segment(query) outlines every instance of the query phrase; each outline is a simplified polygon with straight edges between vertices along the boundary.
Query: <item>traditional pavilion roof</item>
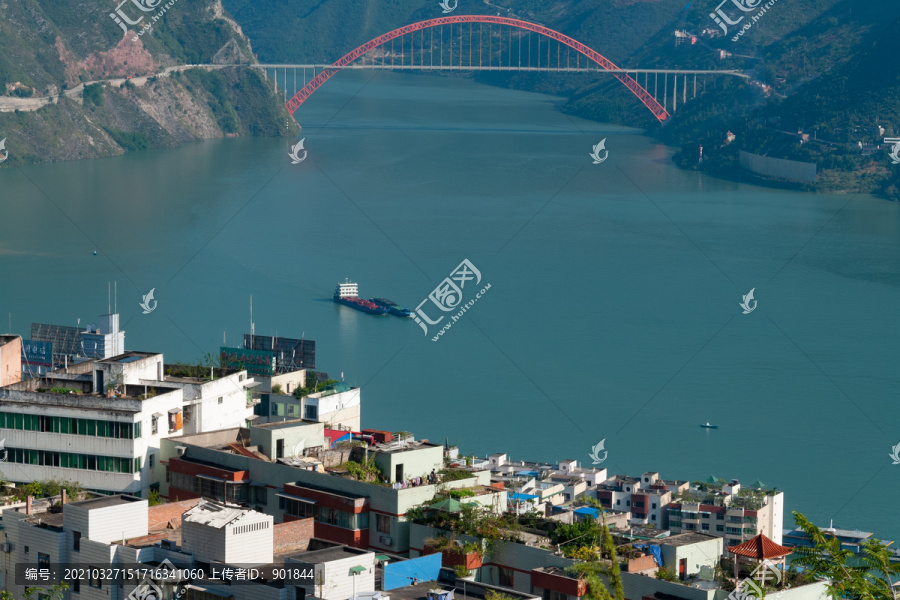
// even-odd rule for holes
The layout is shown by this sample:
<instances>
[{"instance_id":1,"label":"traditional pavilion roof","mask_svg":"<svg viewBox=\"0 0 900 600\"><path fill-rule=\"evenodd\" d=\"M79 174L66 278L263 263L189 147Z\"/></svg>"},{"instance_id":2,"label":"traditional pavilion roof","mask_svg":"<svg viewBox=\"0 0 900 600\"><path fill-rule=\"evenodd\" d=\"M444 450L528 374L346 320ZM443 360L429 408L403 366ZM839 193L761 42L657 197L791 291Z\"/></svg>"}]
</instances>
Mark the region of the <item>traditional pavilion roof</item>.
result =
<instances>
[{"instance_id":1,"label":"traditional pavilion roof","mask_svg":"<svg viewBox=\"0 0 900 600\"><path fill-rule=\"evenodd\" d=\"M728 551L736 555L752 558L761 561L761 560L779 558L789 555L793 552L792 548L779 545L761 533L747 541L735 546L728 546Z\"/></svg>"}]
</instances>

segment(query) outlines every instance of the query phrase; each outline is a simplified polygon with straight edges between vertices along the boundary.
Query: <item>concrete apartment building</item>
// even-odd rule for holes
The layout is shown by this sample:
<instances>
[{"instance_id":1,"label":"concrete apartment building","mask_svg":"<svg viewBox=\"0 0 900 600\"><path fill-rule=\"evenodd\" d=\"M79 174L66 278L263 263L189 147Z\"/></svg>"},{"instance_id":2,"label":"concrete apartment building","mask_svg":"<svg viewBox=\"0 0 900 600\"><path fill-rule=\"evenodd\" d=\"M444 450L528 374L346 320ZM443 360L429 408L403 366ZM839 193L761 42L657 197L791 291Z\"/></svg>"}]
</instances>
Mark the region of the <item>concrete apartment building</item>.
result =
<instances>
[{"instance_id":1,"label":"concrete apartment building","mask_svg":"<svg viewBox=\"0 0 900 600\"><path fill-rule=\"evenodd\" d=\"M391 479L391 483L370 483L356 480L339 464L327 466L333 455L343 456L340 451L328 451L318 454L307 448L304 456L272 460L252 442L265 439L251 427L233 429L163 440L161 461L167 473L160 483L161 494L171 500L204 497L244 503L270 515L279 523L298 518L314 517L317 537L360 548L399 553L408 552L408 523L404 517L407 510L434 498L438 486L427 482L428 475L442 467L442 447L422 441L405 441L405 446L379 445L368 449L369 455ZM490 485L489 471L472 472L472 478L446 482L446 488L457 488ZM311 445L318 442L309 440L321 432L321 424L299 421L296 425ZM297 439L287 429L275 430L286 439ZM404 481L396 481L398 473ZM366 452L362 447L354 452ZM505 491L502 505L506 505Z\"/></svg>"},{"instance_id":2,"label":"concrete apartment building","mask_svg":"<svg viewBox=\"0 0 900 600\"><path fill-rule=\"evenodd\" d=\"M303 556L308 549L319 550L324 544L311 539L312 527L309 521L274 526L272 517L251 510L204 501L148 507L148 501L125 495L114 495L68 503L62 498L62 510L49 510L45 502L18 509L8 509L3 512L2 550L0 554L0 588L8 590L17 598L23 597L25 586L15 584L16 564L32 564L54 569L63 565L87 569L130 568L204 568L209 575L211 566L221 572L224 566L239 568L259 567L264 577L258 582L229 585L234 582L204 578L190 580L171 579L114 581L86 576L78 580L69 580L64 600L124 600L137 590L136 597L155 587L157 598L195 600L233 596L236 600L294 600L304 596L272 571L294 556ZM368 564L372 562L371 554L357 563Z\"/></svg>"},{"instance_id":3,"label":"concrete apartment building","mask_svg":"<svg viewBox=\"0 0 900 600\"><path fill-rule=\"evenodd\" d=\"M742 489L737 479L729 483L713 487L706 492L697 492L703 498L696 501L684 501L672 502L666 505L664 526L668 527L674 534L684 532L700 532L724 538L724 555L728 555L727 547L737 545L762 533L781 546L783 537L784 493L768 491L760 487Z\"/></svg>"},{"instance_id":4,"label":"concrete apartment building","mask_svg":"<svg viewBox=\"0 0 900 600\"><path fill-rule=\"evenodd\" d=\"M639 477L613 476L594 488L594 494L603 507L615 510L630 511L632 524L643 524L659 527L664 525L664 507L670 503L673 495L688 488L687 482L661 480L657 472L647 472Z\"/></svg>"},{"instance_id":5,"label":"concrete apartment building","mask_svg":"<svg viewBox=\"0 0 900 600\"><path fill-rule=\"evenodd\" d=\"M159 461L160 440L164 438L181 436L188 427L192 432L203 427L241 424L248 413L244 386L249 383L244 372L234 373L208 383L191 382L175 378L170 382L164 374L163 354L127 352L111 358L91 360L0 388L0 439L5 439L6 461L0 464L0 475L15 483L60 479L77 481L86 489L104 494L117 493L143 495L151 485L164 477Z\"/></svg>"},{"instance_id":6,"label":"concrete apartment building","mask_svg":"<svg viewBox=\"0 0 900 600\"><path fill-rule=\"evenodd\" d=\"M361 390L339 381L322 389L321 391L298 399L288 394L261 394L261 402L255 407L255 414L270 421L281 419L304 419L327 424L328 428L349 431L359 431L361 427Z\"/></svg>"},{"instance_id":7,"label":"concrete apartment building","mask_svg":"<svg viewBox=\"0 0 900 600\"><path fill-rule=\"evenodd\" d=\"M21 370L22 337L11 334L5 335L0 335L0 387L17 383L21 380Z\"/></svg>"}]
</instances>

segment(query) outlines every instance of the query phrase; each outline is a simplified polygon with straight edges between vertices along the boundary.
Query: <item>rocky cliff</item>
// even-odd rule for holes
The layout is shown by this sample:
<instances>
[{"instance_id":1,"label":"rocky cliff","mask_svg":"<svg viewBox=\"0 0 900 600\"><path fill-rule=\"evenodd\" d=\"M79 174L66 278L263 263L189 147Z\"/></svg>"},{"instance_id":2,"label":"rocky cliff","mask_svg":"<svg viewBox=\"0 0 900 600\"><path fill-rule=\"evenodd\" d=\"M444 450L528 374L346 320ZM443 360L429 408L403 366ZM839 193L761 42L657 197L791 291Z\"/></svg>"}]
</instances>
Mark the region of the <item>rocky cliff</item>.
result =
<instances>
[{"instance_id":1,"label":"rocky cliff","mask_svg":"<svg viewBox=\"0 0 900 600\"><path fill-rule=\"evenodd\" d=\"M10 156L0 167L9 167L37 162L111 156L131 150L172 147L195 140L244 135L271 136L295 135L299 128L265 81L263 71L245 65L255 61L251 43L217 0L186 2L179 0L130 0L120 3L103 0L97 4L81 0L0 0L0 135ZM183 65L208 65L200 68L187 68Z\"/></svg>"}]
</instances>

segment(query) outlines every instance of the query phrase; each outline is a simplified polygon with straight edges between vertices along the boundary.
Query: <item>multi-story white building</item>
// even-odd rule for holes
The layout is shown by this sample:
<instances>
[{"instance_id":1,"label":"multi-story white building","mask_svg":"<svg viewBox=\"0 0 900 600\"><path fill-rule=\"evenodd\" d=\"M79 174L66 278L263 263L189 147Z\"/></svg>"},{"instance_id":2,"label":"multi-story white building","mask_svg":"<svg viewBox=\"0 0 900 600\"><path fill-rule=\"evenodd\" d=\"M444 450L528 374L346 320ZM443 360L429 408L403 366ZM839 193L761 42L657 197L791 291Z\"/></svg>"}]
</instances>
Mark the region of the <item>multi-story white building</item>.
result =
<instances>
[{"instance_id":1,"label":"multi-story white building","mask_svg":"<svg viewBox=\"0 0 900 600\"><path fill-rule=\"evenodd\" d=\"M340 382L325 387L321 391L298 399L291 395L281 394L262 394L262 400L256 408L256 414L271 422L281 419L290 419L301 418L326 424L326 428L347 431L361 431L361 390Z\"/></svg>"},{"instance_id":2,"label":"multi-story white building","mask_svg":"<svg viewBox=\"0 0 900 600\"><path fill-rule=\"evenodd\" d=\"M664 522L664 508L671 502L672 494L689 487L687 482L661 480L657 472L648 472L638 477L614 476L596 487L595 492L597 498L603 507L623 511L631 511L631 524L649 524L659 528Z\"/></svg>"},{"instance_id":3,"label":"multi-story white building","mask_svg":"<svg viewBox=\"0 0 900 600\"><path fill-rule=\"evenodd\" d=\"M54 479L77 481L83 488L104 493L124 493L139 495L165 475L159 464L160 439L183 434L186 414L193 431L243 424L249 410L243 387L251 382L243 371L206 383L166 380L162 354L128 352L111 358L88 361L35 378L0 388L0 439L5 440L6 460L0 463L0 475L16 484Z\"/></svg>"},{"instance_id":4,"label":"multi-story white building","mask_svg":"<svg viewBox=\"0 0 900 600\"><path fill-rule=\"evenodd\" d=\"M704 490L693 489L688 492L692 499L683 498L666 506L664 524L674 533L695 531L725 538L723 554L728 555L727 547L737 545L762 533L781 546L783 535L782 527L784 494L759 488L753 489L742 489L738 481L734 480L727 485L714 485Z\"/></svg>"}]
</instances>

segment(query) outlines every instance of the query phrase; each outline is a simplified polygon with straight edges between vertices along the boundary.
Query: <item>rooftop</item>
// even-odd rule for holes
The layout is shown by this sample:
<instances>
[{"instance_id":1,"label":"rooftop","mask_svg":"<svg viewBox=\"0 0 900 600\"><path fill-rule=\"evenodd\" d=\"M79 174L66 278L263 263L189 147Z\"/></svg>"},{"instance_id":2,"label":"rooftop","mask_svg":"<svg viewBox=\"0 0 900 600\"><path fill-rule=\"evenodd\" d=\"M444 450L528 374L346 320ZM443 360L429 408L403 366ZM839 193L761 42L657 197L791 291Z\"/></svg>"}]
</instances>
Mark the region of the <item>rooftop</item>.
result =
<instances>
[{"instance_id":1,"label":"rooftop","mask_svg":"<svg viewBox=\"0 0 900 600\"><path fill-rule=\"evenodd\" d=\"M85 508L89 510L114 506L129 504L135 502L145 501L140 498L123 494L98 497L71 503L69 505Z\"/></svg>"},{"instance_id":2,"label":"rooftop","mask_svg":"<svg viewBox=\"0 0 900 600\"><path fill-rule=\"evenodd\" d=\"M196 506L183 513L182 518L183 522L199 523L212 527L221 528L226 526L230 523L246 514L256 512L252 510L235 506L231 506L213 501L203 501Z\"/></svg>"},{"instance_id":3,"label":"rooftop","mask_svg":"<svg viewBox=\"0 0 900 600\"><path fill-rule=\"evenodd\" d=\"M826 535L831 535L839 537L864 540L874 535L874 532L866 532L858 530L847 530L835 528L821 528L822 533ZM783 533L784 537L799 537L806 538L808 537L801 529L796 529Z\"/></svg>"},{"instance_id":4,"label":"rooftop","mask_svg":"<svg viewBox=\"0 0 900 600\"><path fill-rule=\"evenodd\" d=\"M290 419L257 423L252 424L252 428L270 428L275 429L283 427L291 427L301 425L312 425L319 424L319 422L300 418L295 419Z\"/></svg>"},{"instance_id":5,"label":"rooftop","mask_svg":"<svg viewBox=\"0 0 900 600\"><path fill-rule=\"evenodd\" d=\"M160 353L156 353L136 351L128 351L118 355L103 359L97 359L95 363L102 364L119 364L128 363L156 356L160 356Z\"/></svg>"},{"instance_id":6,"label":"rooftop","mask_svg":"<svg viewBox=\"0 0 900 600\"><path fill-rule=\"evenodd\" d=\"M439 444L434 444L424 440L420 441L394 441L376 445L374 450L377 452L386 453L396 453L426 448L438 447L442 448L443 446Z\"/></svg>"},{"instance_id":7,"label":"rooftop","mask_svg":"<svg viewBox=\"0 0 900 600\"><path fill-rule=\"evenodd\" d=\"M697 532L688 532L670 536L660 541L660 544L670 546L679 547L703 542L716 539L722 539L715 536L710 535Z\"/></svg>"},{"instance_id":8,"label":"rooftop","mask_svg":"<svg viewBox=\"0 0 900 600\"><path fill-rule=\"evenodd\" d=\"M454 585L442 582L420 582L413 585L393 589L384 593L390 596L391 600L425 600L428 596L429 591L433 589L450 591L454 589ZM468 582L465 595L463 597L461 585L454 594L457 599L467 598L484 599L486 590L501 591L514 600L536 597L532 595L507 588L501 588L480 583Z\"/></svg>"},{"instance_id":9,"label":"rooftop","mask_svg":"<svg viewBox=\"0 0 900 600\"><path fill-rule=\"evenodd\" d=\"M369 551L345 546L337 546L335 547L309 551L291 555L291 559L311 564L319 564L348 558L352 556L360 556L374 553Z\"/></svg>"}]
</instances>

